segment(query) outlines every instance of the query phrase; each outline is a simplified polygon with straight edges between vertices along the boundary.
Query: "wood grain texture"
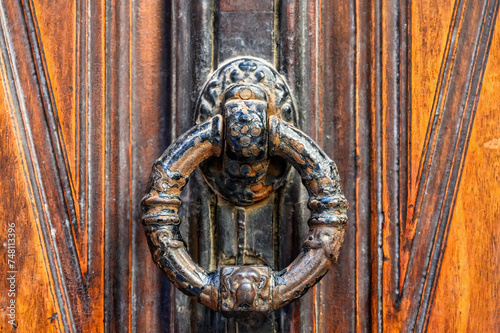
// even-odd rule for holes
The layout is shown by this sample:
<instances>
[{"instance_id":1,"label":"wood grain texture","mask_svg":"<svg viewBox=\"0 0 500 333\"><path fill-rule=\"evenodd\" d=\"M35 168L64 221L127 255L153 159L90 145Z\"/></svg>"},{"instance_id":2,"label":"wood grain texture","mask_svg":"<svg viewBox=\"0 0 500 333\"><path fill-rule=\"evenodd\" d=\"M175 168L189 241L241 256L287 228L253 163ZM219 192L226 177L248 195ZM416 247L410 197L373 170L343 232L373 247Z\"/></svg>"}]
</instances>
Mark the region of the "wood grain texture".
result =
<instances>
[{"instance_id":1,"label":"wood grain texture","mask_svg":"<svg viewBox=\"0 0 500 333\"><path fill-rule=\"evenodd\" d=\"M45 243L39 224L33 223L26 223L26 221L36 221L40 219L32 201L34 188L28 176L28 171L25 159L20 130L16 121L16 115L12 113L13 109L13 96L9 96L8 89L2 89L0 95L0 102L4 111L0 115L0 139L2 143L1 156L1 193L4 199L0 209L3 223L15 223L17 250L16 256L12 258L19 273L17 277L17 316L22 317L32 316L33 320L29 322L22 322L18 320L15 325L26 332L42 329L48 332L57 332L63 330L63 324L60 319L52 322L48 319L59 312L56 288L52 283L49 259L45 251ZM6 306L2 307L1 316L7 319L8 292L3 292L1 300ZM0 331L11 331L15 328L5 320L1 320ZM0 288L6 291L10 289L8 281L5 277L0 284ZM41 250L31 251L23 250L20 245L24 243L30 244L32 248ZM45 301L30 304L22 301L31 298ZM2 267L7 268L8 256L3 256L1 260ZM9 84L5 82L6 73L2 70L2 88ZM7 244L7 233L2 233L1 242ZM23 272L30 272L29 276ZM2 66L4 60L2 56Z\"/></svg>"},{"instance_id":2,"label":"wood grain texture","mask_svg":"<svg viewBox=\"0 0 500 333\"><path fill-rule=\"evenodd\" d=\"M70 187L64 152L62 148L50 91L45 70L45 64L41 51L41 45L37 40L37 23L30 3L17 3L2 7L3 44L2 53L5 75L4 80L9 82L5 90L12 97L11 112L20 131L20 140L23 144L23 155L26 156L27 174L33 187L32 205L40 219L35 219L46 252L51 284L54 285L58 309L50 317L55 313L63 328L71 331L76 330L76 326L88 319L86 309L90 308L89 289L84 287L86 283L77 248L77 239L80 235L76 222L76 212L74 208L74 197ZM19 278L30 276L28 271L22 271ZM25 94L26 89L30 89L31 94ZM97 288L103 287L98 283Z\"/></svg>"},{"instance_id":3,"label":"wood grain texture","mask_svg":"<svg viewBox=\"0 0 500 333\"><path fill-rule=\"evenodd\" d=\"M146 181L147 175L141 171L151 167L138 156L154 159L164 146L158 139L165 130L163 110L165 99L158 87L165 81L161 67L164 57L162 50L165 39L148 37L152 32L164 30L162 9L147 3L131 4L107 2L53 2L49 4L26 1L2 3L2 70L3 90L8 97L2 123L17 130L18 153L10 153L24 165L24 180L15 184L26 184L29 204L19 208L19 216L33 212L19 230L20 236L36 230L37 236L29 248L18 247L19 258L39 258L33 269L20 269L18 277L24 292L18 295L20 315L17 331L25 332L41 330L45 327L59 331L108 331L157 328L161 320L159 294L150 293L152 283L158 285L159 273L149 260L144 238L137 238L139 203L143 191L134 187ZM26 296L28 281L37 286L41 284L31 297ZM13 186L2 180L2 191L9 191ZM158 71L150 71L152 63L159 64ZM142 83L131 93L133 81ZM11 209L8 202L2 202L2 209ZM40 318L35 322L24 318ZM63 16L67 20L57 25ZM130 51L123 54L122 47ZM145 147L141 142L150 142Z\"/></svg>"},{"instance_id":4,"label":"wood grain texture","mask_svg":"<svg viewBox=\"0 0 500 333\"><path fill-rule=\"evenodd\" d=\"M376 73L380 94L375 106L375 154L378 158L375 171L378 215L377 241L380 246L377 250L377 297L376 308L372 313L378 318L373 328L379 331L387 330L400 330L425 331L435 298L435 291L441 266L442 255L446 250L448 232L452 227L453 209L457 201L457 193L462 180L462 170L469 144L470 132L473 126L486 63L490 49L493 28L496 23L498 2L473 3L458 0L453 7L445 46L441 55L441 67L435 82L434 100L428 118L424 118L427 111L419 111L423 106L421 96L417 97L418 109L412 104L402 104L414 83L418 86L430 79L419 73L421 68L417 66L415 75L410 65L427 63L435 51L419 53L420 42L413 43L415 33L401 38L402 27L411 22L412 27L409 31L428 28L422 21L422 16L442 15L439 11L431 12L427 9L417 17L409 16L413 11L400 15L407 7L397 8L398 3L385 2L379 6L379 27L376 31L378 38L375 47L381 50ZM411 158L420 147L423 151L418 155L419 167L415 168ZM404 67L400 66L402 54L411 55ZM412 48L417 47L409 53L404 50L407 45L404 40L409 40ZM406 73L410 73L410 80L403 80ZM422 136L422 126L426 126L425 136ZM409 21L401 23L401 18ZM408 139L402 140L409 133ZM414 131L415 124L419 127Z\"/></svg>"},{"instance_id":5,"label":"wood grain texture","mask_svg":"<svg viewBox=\"0 0 500 333\"><path fill-rule=\"evenodd\" d=\"M177 137L193 126L195 100L210 72L232 55L262 55L287 78L300 111L300 127L336 161L350 209L344 244L337 263L316 288L270 317L266 327L281 332L494 331L500 324L499 248L500 120L500 32L498 20L499 0L412 0L152 1L80 1L4 0L0 2L0 195L0 221L16 221L18 240L18 332L49 331L102 332L106 331L173 332L249 330L190 300L176 290L152 263L140 222L140 204L153 161ZM251 243L275 269L286 267L298 253L307 230L307 194L295 174L285 188L248 215L216 197L196 171L182 194L182 233L192 257L208 270L231 257L243 261L239 244L253 237L252 221L266 217L272 250L264 241ZM2 293L0 331L9 331L6 320ZM245 234L230 226L238 218L245 223ZM4 251L0 251L0 265L5 266ZM0 290L7 287L2 275ZM238 44L240 34L246 43Z\"/></svg>"},{"instance_id":6,"label":"wood grain texture","mask_svg":"<svg viewBox=\"0 0 500 333\"><path fill-rule=\"evenodd\" d=\"M464 163L460 189L459 188L446 243L446 251L442 258L439 277L435 292L435 299L433 303L427 328L429 332L437 330L467 332L485 332L497 330L500 320L498 312L500 306L498 297L500 276L499 269L500 262L499 251L500 230L498 223L500 216L500 208L497 194L500 189L500 160L498 138L500 133L499 120L500 79L499 75L500 57L499 49L493 46L500 44L500 29L495 29L491 42L492 46L485 71L473 127L470 136L468 152Z\"/></svg>"},{"instance_id":7,"label":"wood grain texture","mask_svg":"<svg viewBox=\"0 0 500 333\"><path fill-rule=\"evenodd\" d=\"M347 184L356 184L355 149L355 38L355 5L351 2L283 1L279 15L281 32L279 69L285 73L294 91L300 113L301 128L312 138L318 142L329 156L335 160L338 166L347 199L351 204L348 212L349 222L347 226L344 245L337 263L316 287L298 301L284 309L282 315L283 331L304 332L337 331L353 331L355 326L355 263L352 259L355 255L355 187ZM299 229L309 214L303 204L307 195L297 190L291 190L299 194L292 194L285 209L294 209L283 216L290 216L290 224L298 226L293 237L294 242L286 241L282 250L294 255L307 230ZM296 179L294 186L301 186Z\"/></svg>"}]
</instances>

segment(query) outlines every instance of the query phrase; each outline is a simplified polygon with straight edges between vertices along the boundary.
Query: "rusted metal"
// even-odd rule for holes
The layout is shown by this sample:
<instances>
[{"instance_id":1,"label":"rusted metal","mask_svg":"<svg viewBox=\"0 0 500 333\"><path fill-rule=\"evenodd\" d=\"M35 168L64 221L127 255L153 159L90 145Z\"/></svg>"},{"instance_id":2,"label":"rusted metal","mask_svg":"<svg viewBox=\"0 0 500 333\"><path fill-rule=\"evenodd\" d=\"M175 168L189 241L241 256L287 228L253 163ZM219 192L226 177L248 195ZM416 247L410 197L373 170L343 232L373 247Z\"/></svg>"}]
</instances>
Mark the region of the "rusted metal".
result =
<instances>
[{"instance_id":1,"label":"rusted metal","mask_svg":"<svg viewBox=\"0 0 500 333\"><path fill-rule=\"evenodd\" d=\"M310 229L309 235L303 244L301 253L287 268L275 275L275 287L273 293L273 305L276 309L303 295L306 291L320 280L328 270L332 262L336 260L343 242L344 230L347 219L346 211L348 207L347 201L343 195L337 168L335 164L321 149L315 142L304 133L275 116L271 116L269 121L270 129L270 154L281 156L294 166L299 173L309 194L308 208L312 211L308 222Z\"/></svg>"},{"instance_id":2,"label":"rusted metal","mask_svg":"<svg viewBox=\"0 0 500 333\"><path fill-rule=\"evenodd\" d=\"M222 312L227 316L244 316L250 313L269 313L301 296L324 276L333 261L337 259L343 239L346 217L347 202L343 194L336 165L312 139L295 127L296 113L291 94L282 77L269 65L255 58L240 58L227 63L214 73L203 89L198 105L198 124L175 141L155 163L149 180L148 191L143 200L143 221L153 259L178 289L211 308ZM238 205L250 205L263 199L282 185L291 164L298 171L309 194L308 208L312 211L308 222L310 231L299 256L284 270L277 272L266 266L224 266L209 272L196 264L189 255L179 230L180 221L178 211L181 204L180 194L194 168L200 165L207 182L217 194Z\"/></svg>"},{"instance_id":3,"label":"rusted metal","mask_svg":"<svg viewBox=\"0 0 500 333\"><path fill-rule=\"evenodd\" d=\"M252 311L265 312L269 311L271 301L270 296L271 284L273 281L270 268L265 266L224 266L220 268L220 310L227 313L243 311Z\"/></svg>"},{"instance_id":4,"label":"rusted metal","mask_svg":"<svg viewBox=\"0 0 500 333\"><path fill-rule=\"evenodd\" d=\"M227 200L238 205L247 206L265 199L276 189L282 186L290 167L281 159L270 159L267 153L267 118L271 115L276 115L288 122L296 125L297 119L297 113L290 90L281 75L268 64L255 58L248 57L233 60L222 66L211 76L202 91L196 107L196 118L198 123L218 114L225 115L225 153L223 159L212 158L201 164L201 169L206 180L212 190Z\"/></svg>"},{"instance_id":5,"label":"rusted metal","mask_svg":"<svg viewBox=\"0 0 500 333\"><path fill-rule=\"evenodd\" d=\"M188 295L213 309L217 309L218 305L218 278L217 274L209 273L195 263L188 253L179 230L180 220L178 214L178 210L181 204L180 195L183 188L186 184L189 176L196 166L202 161L211 156L220 156L221 150L222 116L216 116L195 126L176 140L154 164L148 185L148 191L142 202L143 210L143 222L150 249L155 263L163 270L174 285Z\"/></svg>"}]
</instances>

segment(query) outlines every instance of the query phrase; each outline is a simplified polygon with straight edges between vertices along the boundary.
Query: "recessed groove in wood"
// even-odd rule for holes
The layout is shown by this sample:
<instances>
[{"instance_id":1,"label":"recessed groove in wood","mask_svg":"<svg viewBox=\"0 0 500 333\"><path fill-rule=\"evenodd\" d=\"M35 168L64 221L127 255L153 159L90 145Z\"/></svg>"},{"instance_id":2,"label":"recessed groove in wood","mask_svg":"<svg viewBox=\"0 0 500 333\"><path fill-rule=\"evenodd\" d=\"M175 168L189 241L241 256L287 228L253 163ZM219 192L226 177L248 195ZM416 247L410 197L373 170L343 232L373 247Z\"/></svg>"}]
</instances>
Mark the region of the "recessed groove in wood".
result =
<instances>
[{"instance_id":1,"label":"recessed groove in wood","mask_svg":"<svg viewBox=\"0 0 500 333\"><path fill-rule=\"evenodd\" d=\"M64 329L75 331L72 315L68 303L69 302L66 287L62 278L63 274L58 253L54 249L54 241L51 235L52 225L46 203L46 196L40 174L40 169L36 154L25 102L23 98L24 94L21 85L21 78L18 73L17 60L13 51L14 44L7 20L17 17L15 15L20 13L20 7L7 8L1 7L1 41L3 73L4 88L11 98L11 110L14 114L16 127L19 138L19 147L26 159L25 179L32 197L34 215L38 218L37 229L40 238L44 243L46 252L45 257L49 263L44 263L48 275L53 279L55 294L60 312ZM7 80L12 83L7 87L4 85ZM21 30L26 26L20 26Z\"/></svg>"},{"instance_id":2,"label":"recessed groove in wood","mask_svg":"<svg viewBox=\"0 0 500 333\"><path fill-rule=\"evenodd\" d=\"M230 1L78 0L74 3L36 0L4 1L0 1L0 70L4 107L0 145L3 154L20 151L0 164L0 192L4 197L0 209L8 219L23 218L18 224L20 235L32 242L18 247L19 257L32 267L18 270L21 281L33 280L33 307L19 306L34 319L19 330L102 331L122 328L132 331L202 331L247 330L242 325L195 304L169 285L151 261L140 221L140 205L151 164L171 142L194 124L194 106L208 74L231 55L249 53L265 57L285 76L296 99L301 129L318 139L328 155L336 160L350 207L345 242L337 264L312 293L274 313L267 324L277 332L320 331L458 331L465 330L488 331L496 329L494 282L500 278L495 269L500 234L494 224L497 193L496 111L500 96L495 91L498 66L498 0L444 2L437 0L342 1L270 0ZM308 217L307 194L294 173L284 188L259 209L268 214L269 250L248 251L265 241L252 235L260 224L252 224L259 211L245 210L245 232L237 235L235 208L217 198L198 172L189 181L181 214L184 221L183 237L190 240L190 253L203 267L213 269L223 262L238 261L245 263L260 257L275 269L284 268L297 255L308 228L302 224ZM239 35L244 37L246 47L233 43Z\"/></svg>"}]
</instances>

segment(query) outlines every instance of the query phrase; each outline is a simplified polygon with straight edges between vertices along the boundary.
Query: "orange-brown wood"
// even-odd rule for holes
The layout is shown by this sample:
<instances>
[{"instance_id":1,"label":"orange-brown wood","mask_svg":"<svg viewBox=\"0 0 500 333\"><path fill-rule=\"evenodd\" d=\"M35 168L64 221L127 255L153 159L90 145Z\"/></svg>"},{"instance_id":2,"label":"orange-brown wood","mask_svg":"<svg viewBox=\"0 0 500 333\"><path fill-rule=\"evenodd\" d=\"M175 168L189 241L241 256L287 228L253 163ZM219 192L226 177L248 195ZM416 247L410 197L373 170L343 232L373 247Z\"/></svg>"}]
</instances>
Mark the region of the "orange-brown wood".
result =
<instances>
[{"instance_id":1,"label":"orange-brown wood","mask_svg":"<svg viewBox=\"0 0 500 333\"><path fill-rule=\"evenodd\" d=\"M150 260L147 245L138 222L143 185L147 180L147 174L138 171L150 168L150 161L160 154L166 143L160 139L165 133L163 106L166 102L161 87L166 85L162 67L166 42L164 20L165 4L146 1L134 4L98 1L82 2L55 1L50 3L27 1L1 3L1 56L2 100L1 125L6 138L1 140L2 161L0 191L7 198L0 203L2 227L11 220L16 221L18 270L17 275L17 312L15 324L17 332L52 331L102 332L123 330L158 331L160 324L160 294L150 292L158 283L160 274ZM2 276L2 310L1 331L9 331L14 328L7 321L6 276ZM1 265L3 271L8 263L2 250ZM151 33L155 38L143 38Z\"/></svg>"},{"instance_id":2,"label":"orange-brown wood","mask_svg":"<svg viewBox=\"0 0 500 333\"><path fill-rule=\"evenodd\" d=\"M375 48L383 52L375 64L380 63L380 72L374 73L377 86L382 88L380 98L375 104L374 141L375 163L375 212L374 221L379 226L373 239L382 246L378 249L372 246L372 254L375 260L373 279L377 284L372 296L373 329L393 331L492 331L500 320L495 314L499 307L495 295L499 291L498 256L498 229L495 225L499 218L497 201L493 199L499 188L494 163L486 152L481 155L475 153L484 142L476 143L475 134L478 127L496 120L491 107L481 112L481 104L495 105L499 93L482 94L495 90L495 65L490 64L497 51L493 35L499 5L496 1L458 2L425 1L409 3L398 8L391 2L384 2L380 8L379 27L375 26ZM481 270L473 271L472 266L485 258L494 258ZM493 140L495 130L491 126L481 132ZM473 290L487 293L480 298L472 298Z\"/></svg>"},{"instance_id":3,"label":"orange-brown wood","mask_svg":"<svg viewBox=\"0 0 500 333\"><path fill-rule=\"evenodd\" d=\"M500 277L500 202L498 198L500 190L500 48L493 46L500 45L500 29L496 29L492 39L492 46L485 72L474 126L471 133L467 156L464 164L461 185L458 191L445 251L441 264L441 271L436 289L436 294L429 322L428 331L467 332L493 332L499 329L500 319L499 311L500 307L499 289Z\"/></svg>"},{"instance_id":4,"label":"orange-brown wood","mask_svg":"<svg viewBox=\"0 0 500 333\"><path fill-rule=\"evenodd\" d=\"M0 135L1 145L0 154L2 171L0 175L0 193L3 199L0 208L2 227L6 229L1 235L0 242L4 244L0 261L4 277L0 281L0 287L2 291L2 304L0 330L6 332L14 329L8 321L17 318L14 322L20 329L26 332L41 330L52 332L62 331L61 323L58 319L57 301L44 244L41 235L41 229L34 223L28 223L40 219L36 210L31 209L33 204L34 186L27 177L28 171L25 161L26 157L21 146L20 129L16 125L15 116L12 112L12 98L3 88L0 92L0 105L4 111L0 115ZM14 256L8 257L7 247L8 239L14 239L16 244L16 251ZM8 225L12 226L15 230L13 238L7 236ZM11 300L14 300L15 316L11 317ZM15 276L15 287L11 289L11 280L6 279ZM21 322L20 318L31 318L33 319ZM4 87L4 78L2 74L2 86Z\"/></svg>"},{"instance_id":5,"label":"orange-brown wood","mask_svg":"<svg viewBox=\"0 0 500 333\"><path fill-rule=\"evenodd\" d=\"M190 331L222 328L226 321L176 292L151 260L140 222L140 204L152 163L170 143L194 124L194 101L209 73L228 57L246 52L267 58L288 79L300 113L299 126L336 161L349 207L344 244L339 259L322 281L302 298L275 313L273 325L283 332L351 332L388 331L471 332L496 331L500 324L500 203L500 30L498 20L499 1L384 0L184 1L78 1L4 0L0 2L0 196L0 245L7 242L8 223L16 222L16 332ZM234 213L229 204L215 198L196 171L182 198L183 235L190 245L189 253L205 267L215 268L223 245L218 242L219 221ZM290 185L260 206L281 219L269 229L281 232L274 239L274 269L286 267L297 254L307 229L307 196L296 176ZM8 318L7 246L0 249L0 332L13 330ZM245 36L245 43L265 46L239 50L235 32Z\"/></svg>"}]
</instances>

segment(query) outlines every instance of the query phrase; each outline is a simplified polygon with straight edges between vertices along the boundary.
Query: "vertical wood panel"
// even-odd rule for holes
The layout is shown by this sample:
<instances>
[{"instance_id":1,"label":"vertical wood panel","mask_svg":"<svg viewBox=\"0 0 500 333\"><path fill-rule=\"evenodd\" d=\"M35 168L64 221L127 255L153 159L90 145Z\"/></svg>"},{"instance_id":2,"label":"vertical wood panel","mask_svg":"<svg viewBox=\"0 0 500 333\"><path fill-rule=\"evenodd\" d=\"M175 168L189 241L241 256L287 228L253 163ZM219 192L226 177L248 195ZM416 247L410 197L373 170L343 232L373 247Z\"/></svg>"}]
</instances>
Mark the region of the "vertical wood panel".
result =
<instances>
[{"instance_id":1,"label":"vertical wood panel","mask_svg":"<svg viewBox=\"0 0 500 333\"><path fill-rule=\"evenodd\" d=\"M88 278L89 292L94 306L89 314L90 319L88 323L83 323L83 330L104 330L106 305L105 301L104 250L106 245L104 241L105 233L105 185L105 120L104 116L105 104L105 33L105 7L103 1L81 2L80 26L82 29L79 35L81 39L79 51L81 55L79 97L79 109L83 119L81 127L86 139L81 141L82 151L85 151L86 160L81 162L82 174L85 174L85 181L81 182L82 190L85 194L85 200L80 201L81 207L85 214L81 215L88 230Z\"/></svg>"},{"instance_id":2,"label":"vertical wood panel","mask_svg":"<svg viewBox=\"0 0 500 333\"><path fill-rule=\"evenodd\" d=\"M355 257L356 241L356 209L356 103L355 99L356 89L356 32L355 3L351 1L321 2L319 22L320 27L318 51L318 74L319 87L311 87L318 90L318 142L324 150L337 164L345 195L350 204L348 215L349 220L346 230L343 247L340 253L338 263L331 268L329 272L318 285L317 306L319 327L318 332L345 331L354 331L356 323L355 309L356 263Z\"/></svg>"},{"instance_id":3,"label":"vertical wood panel","mask_svg":"<svg viewBox=\"0 0 500 333\"><path fill-rule=\"evenodd\" d=\"M317 1L283 1L279 17L281 38L280 43L280 69L288 79L297 104L299 115L299 127L315 140L317 112L315 106L317 101L314 88L318 88L314 67L318 59L314 56L318 39L316 24L316 11ZM282 214L292 233L292 237L281 245L281 251L289 254L287 263L282 263L284 267L297 256L302 242L307 233L307 223L308 211L304 204L307 200L308 194L300 184L299 178L294 172L293 185L289 186L291 193L286 197L285 205L294 207L293 214ZM315 300L317 287L314 287L300 299L285 307L280 313L283 331L302 332L311 332L317 329Z\"/></svg>"},{"instance_id":4,"label":"vertical wood panel","mask_svg":"<svg viewBox=\"0 0 500 333\"><path fill-rule=\"evenodd\" d=\"M170 79L167 86L171 93L171 98L165 114L167 121L170 117L170 132L168 137L169 143L194 125L194 107L197 96L209 74L214 68L217 55L215 48L215 41L213 33L215 23L214 13L215 1L174 1L170 10L169 47L163 51L169 54L169 67ZM204 267L214 266L211 242L215 242L213 228L213 215L210 209L215 196L209 192L206 185L195 171L182 195L183 204L180 211L181 218L184 222L181 226L181 233L187 241L190 254ZM164 294L163 303L170 303L168 310L170 318L170 330L180 332L201 331L221 325L222 318L209 309L205 308L175 289L166 278L162 278L163 289L168 290L169 295ZM175 303L171 302L175 296ZM181 312L177 309L186 309Z\"/></svg>"},{"instance_id":5,"label":"vertical wood panel","mask_svg":"<svg viewBox=\"0 0 500 333\"><path fill-rule=\"evenodd\" d=\"M451 15L447 43L441 54L441 70L435 86L435 98L430 112L424 109L419 98L414 105L407 92L412 91L413 81L405 76L412 75L411 64L416 63L418 71L429 55L418 53L421 42L413 43L413 36L401 38L402 17L420 30L421 17L413 18L407 15L414 12L396 2L378 3L376 34L378 41L375 46L376 56L376 80L379 99L375 107L375 132L376 180L372 192L377 193L376 200L378 229L377 270L377 305L374 313L377 317L373 328L377 330L409 330L421 332L425 329L433 304L442 255L446 249L448 230L452 229L451 220L461 179L463 162L467 152L470 132L474 121L477 100L491 41L491 32L496 22L498 3L487 1L473 4L465 1L457 1ZM411 188L412 175L415 171L411 159L418 148L422 149L415 190ZM428 113L428 122L423 149L419 145L421 129L414 130L413 125L425 117ZM414 78L416 87L428 78L419 75ZM415 49L410 52L403 49L408 45ZM408 144L414 140L416 145Z\"/></svg>"},{"instance_id":6,"label":"vertical wood panel","mask_svg":"<svg viewBox=\"0 0 500 333\"><path fill-rule=\"evenodd\" d=\"M431 332L436 330L455 331L485 332L497 330L500 320L498 312L500 306L498 294L500 277L499 260L500 228L498 222L500 218L500 208L497 194L500 189L500 139L500 93L500 82L498 69L500 65L500 49L495 45L500 45L500 29L496 26L491 42L491 48L483 80L474 123L471 133L460 186L457 195L446 243L446 250L443 255L434 298L426 331Z\"/></svg>"},{"instance_id":7,"label":"vertical wood panel","mask_svg":"<svg viewBox=\"0 0 500 333\"><path fill-rule=\"evenodd\" d=\"M373 134L372 126L375 95L374 59L374 47L375 43L374 26L374 3L370 1L356 1L356 95L355 99L356 113L356 196L354 204L356 208L356 320L356 332L368 332L372 330L372 324L376 317L373 312L375 300L374 296L376 288L372 278L375 271L372 267L374 258L372 249L376 243L373 238L374 231L372 213L374 194L371 190L373 171L373 159L372 140Z\"/></svg>"},{"instance_id":8,"label":"vertical wood panel","mask_svg":"<svg viewBox=\"0 0 500 333\"><path fill-rule=\"evenodd\" d=\"M45 249L45 243L39 223L27 223L27 221L40 221L36 205L32 200L34 188L28 175L28 167L25 162L25 150L26 142L23 138L16 109L17 100L16 91L11 88L6 80L12 75L7 73L6 63L4 37L3 26L1 46L2 50L1 65L2 89L0 93L0 104L2 108L0 115L0 140L2 144L0 151L0 167L2 171L0 175L1 192L4 199L0 209L3 228L14 227L16 255L9 257L6 252L0 260L4 273L8 275L1 279L0 286L4 291L1 298L2 305L0 331L11 331L17 328L26 331L34 331L41 328L54 331L63 331L64 327L62 320L56 320L52 323L44 320L59 312L58 298L56 294L56 289L51 280L50 259L45 251L29 251L21 246L24 242L36 249ZM30 317L35 319L26 323L17 319L12 326L9 322L10 318L10 298L16 301L17 318ZM9 297L12 291L10 279L12 273L16 278L15 298ZM30 298L47 300L43 302L36 302L28 307L22 300ZM2 232L1 243L11 245L7 232Z\"/></svg>"},{"instance_id":9,"label":"vertical wood panel","mask_svg":"<svg viewBox=\"0 0 500 333\"><path fill-rule=\"evenodd\" d=\"M105 297L106 307L105 330L116 331L125 326L130 331L132 314L130 307L131 303L131 277L132 264L130 259L131 197L130 185L131 181L131 150L126 148L131 146L130 74L129 68L131 47L129 36L121 31L130 31L130 3L125 2L120 5L116 2L111 0L106 2L106 21L110 23L106 25L106 83L105 90L106 102L104 119L105 123L105 203L105 245L105 276L106 284Z\"/></svg>"},{"instance_id":10,"label":"vertical wood panel","mask_svg":"<svg viewBox=\"0 0 500 333\"><path fill-rule=\"evenodd\" d=\"M74 194L71 189L68 173L68 165L61 139L60 129L57 116L41 42L37 38L39 32L35 12L31 3L23 2L3 7L3 27L5 42L3 50L6 67L12 81L9 88L12 96L16 98L12 112L16 114L17 122L22 130L22 136L27 144L23 146L27 157L28 173L32 183L37 185L33 195L37 212L41 217L39 227L45 243L51 276L58 299L59 311L55 314L62 319L62 324L66 330L75 330L76 326L88 321L86 311L90 306L88 288L80 288L86 282L77 248L79 231L76 221ZM23 271L20 276L28 277L29 272ZM24 95L27 88L30 94Z\"/></svg>"},{"instance_id":11,"label":"vertical wood panel","mask_svg":"<svg viewBox=\"0 0 500 333\"><path fill-rule=\"evenodd\" d=\"M296 97L299 109L302 129L318 142L337 163L347 198L351 204L349 219L344 246L339 257L339 261L314 289L283 311L295 319L283 329L299 330L293 325L299 320L301 331L354 331L356 323L356 271L355 267L356 229L356 114L355 109L356 97L356 5L348 1L307 2L295 1L284 1L280 13L281 51L280 68L289 80ZM305 206L293 218L292 224L304 225L308 214ZM282 250L294 254L299 243L307 229L303 229L296 237L297 241ZM289 201L304 202L308 196L305 192L298 196L294 195ZM295 179L296 184L300 186L300 182Z\"/></svg>"},{"instance_id":12,"label":"vertical wood panel","mask_svg":"<svg viewBox=\"0 0 500 333\"><path fill-rule=\"evenodd\" d=\"M165 92L168 88L168 63L169 55L167 51L169 44L168 29L168 6L167 2L149 1L133 1L131 16L131 33L129 37L132 44L129 69L131 77L130 83L132 91L130 105L131 111L132 171L131 194L132 192L131 259L133 263L132 282L132 331L138 332L151 331L159 332L163 327L167 327L164 320L167 315L165 310L162 306L162 275L150 259L150 255L140 220L141 214L140 204L147 181L151 166L150 161L156 159L167 146L170 139L168 128L169 119L169 101L168 96Z\"/></svg>"},{"instance_id":13,"label":"vertical wood panel","mask_svg":"<svg viewBox=\"0 0 500 333\"><path fill-rule=\"evenodd\" d=\"M288 332L373 331L492 331L498 326L498 202L498 153L500 145L498 110L498 1L371 0L191 1L51 1L0 1L0 105L4 105L0 118L0 184L2 221L16 221L18 236L18 331L158 331L171 332L253 330L195 303L176 290L152 263L140 222L140 203L152 163L169 144L194 124L193 107L207 76L223 61L238 55L257 55L274 64L288 80L300 111L299 124L337 163L349 205L349 222L339 260L319 284L299 300L269 316L261 330ZM217 198L196 171L183 194L182 233L193 258L209 270L232 261L247 264L260 259L276 269L285 267L297 254L308 228L307 194L294 172L288 184L256 209L238 208ZM12 329L1 322L0 331ZM0 313L6 319L2 302Z\"/></svg>"}]
</instances>

